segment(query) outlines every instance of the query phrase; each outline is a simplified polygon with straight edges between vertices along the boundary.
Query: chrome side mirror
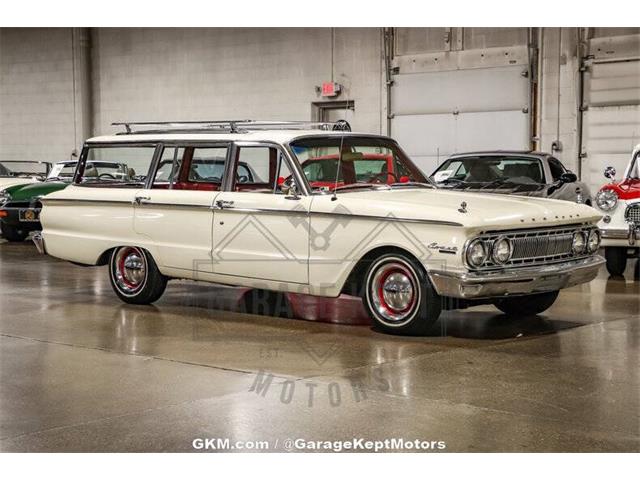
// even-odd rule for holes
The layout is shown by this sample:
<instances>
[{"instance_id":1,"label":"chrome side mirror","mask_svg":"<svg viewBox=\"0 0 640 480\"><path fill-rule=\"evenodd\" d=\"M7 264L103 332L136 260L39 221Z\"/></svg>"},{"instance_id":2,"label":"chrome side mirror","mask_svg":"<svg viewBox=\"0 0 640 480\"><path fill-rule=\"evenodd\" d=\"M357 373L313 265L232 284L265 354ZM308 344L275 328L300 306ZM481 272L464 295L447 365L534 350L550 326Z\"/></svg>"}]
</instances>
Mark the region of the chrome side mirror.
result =
<instances>
[{"instance_id":1,"label":"chrome side mirror","mask_svg":"<svg viewBox=\"0 0 640 480\"><path fill-rule=\"evenodd\" d=\"M616 175L616 171L614 167L610 166L609 166L605 168L604 172L604 176L609 179L612 180L614 179Z\"/></svg>"},{"instance_id":2,"label":"chrome side mirror","mask_svg":"<svg viewBox=\"0 0 640 480\"><path fill-rule=\"evenodd\" d=\"M298 199L300 198L295 181L292 178L290 182L288 185L283 185L282 188L283 193L286 195L285 199Z\"/></svg>"}]
</instances>

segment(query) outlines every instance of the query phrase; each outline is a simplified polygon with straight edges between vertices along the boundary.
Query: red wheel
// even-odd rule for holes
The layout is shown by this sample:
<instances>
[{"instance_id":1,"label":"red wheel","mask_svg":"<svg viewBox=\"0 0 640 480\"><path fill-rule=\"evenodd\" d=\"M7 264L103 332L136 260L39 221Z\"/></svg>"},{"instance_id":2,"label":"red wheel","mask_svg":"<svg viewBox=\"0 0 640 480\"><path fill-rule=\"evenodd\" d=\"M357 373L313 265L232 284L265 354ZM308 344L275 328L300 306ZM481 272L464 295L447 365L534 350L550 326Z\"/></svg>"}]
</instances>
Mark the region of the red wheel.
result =
<instances>
[{"instance_id":1,"label":"red wheel","mask_svg":"<svg viewBox=\"0 0 640 480\"><path fill-rule=\"evenodd\" d=\"M407 256L400 254L386 254L372 262L365 276L365 287L363 300L368 311L377 326L386 332L409 335L422 335L428 333L428 329L437 319L441 310L440 299L431 286L423 268L419 263Z\"/></svg>"}]
</instances>

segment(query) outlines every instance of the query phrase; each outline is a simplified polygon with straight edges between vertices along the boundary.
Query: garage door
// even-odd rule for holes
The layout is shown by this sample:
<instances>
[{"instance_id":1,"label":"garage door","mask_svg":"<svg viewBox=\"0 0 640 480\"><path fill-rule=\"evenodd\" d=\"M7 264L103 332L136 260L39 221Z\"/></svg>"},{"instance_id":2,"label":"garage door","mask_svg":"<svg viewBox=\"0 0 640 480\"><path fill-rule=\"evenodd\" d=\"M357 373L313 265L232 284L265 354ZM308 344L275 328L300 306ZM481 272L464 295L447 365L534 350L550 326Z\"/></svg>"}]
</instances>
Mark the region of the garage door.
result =
<instances>
[{"instance_id":1,"label":"garage door","mask_svg":"<svg viewBox=\"0 0 640 480\"><path fill-rule=\"evenodd\" d=\"M583 115L583 139L582 178L594 191L598 190L606 180L603 175L604 167L611 166L616 168L619 178L623 173L629 161L631 152L634 146L640 143L640 57L640 36L628 36L628 44L624 46L626 53L635 53L635 58L628 56L619 59L598 57L598 52L610 53L616 50L615 43L607 49L600 48L604 39L591 40L591 49L595 57L587 66L585 74L585 103L587 108Z\"/></svg>"},{"instance_id":2,"label":"garage door","mask_svg":"<svg viewBox=\"0 0 640 480\"><path fill-rule=\"evenodd\" d=\"M489 69L397 75L392 90L392 105L394 117L392 121L392 136L398 140L420 167L430 172L450 154L467 151L498 149L527 149L529 145L529 118L527 112L529 90L527 79L522 75L523 67L503 67Z\"/></svg>"},{"instance_id":3,"label":"garage door","mask_svg":"<svg viewBox=\"0 0 640 480\"><path fill-rule=\"evenodd\" d=\"M530 90L530 83L527 73L528 60L526 46L510 46L436 53L397 55L394 61L395 73L391 90L391 135L398 140L412 158L424 171L431 173L448 155L466 151L500 149L526 149L530 148L529 117L528 110Z\"/></svg>"}]
</instances>

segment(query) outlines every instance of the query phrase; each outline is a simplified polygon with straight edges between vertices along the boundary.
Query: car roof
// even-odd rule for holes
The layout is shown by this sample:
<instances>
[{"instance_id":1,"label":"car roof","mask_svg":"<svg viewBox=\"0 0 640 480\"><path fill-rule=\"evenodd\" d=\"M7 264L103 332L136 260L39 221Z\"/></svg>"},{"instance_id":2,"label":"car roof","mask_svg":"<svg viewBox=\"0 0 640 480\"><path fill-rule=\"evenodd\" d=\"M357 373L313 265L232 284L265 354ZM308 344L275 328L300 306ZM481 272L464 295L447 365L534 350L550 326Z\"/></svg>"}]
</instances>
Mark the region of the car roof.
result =
<instances>
[{"instance_id":1,"label":"car roof","mask_svg":"<svg viewBox=\"0 0 640 480\"><path fill-rule=\"evenodd\" d=\"M178 132L155 132L107 135L90 138L86 143L126 143L133 142L138 143L168 141L221 141L250 142L254 141L271 142L282 144L288 143L300 137L355 136L371 136L387 138L381 135L363 133L339 131L330 131L314 129L306 130L297 129L287 130L280 130L258 129L236 133L207 131L199 132L189 131L184 133Z\"/></svg>"},{"instance_id":2,"label":"car roof","mask_svg":"<svg viewBox=\"0 0 640 480\"><path fill-rule=\"evenodd\" d=\"M484 156L496 156L513 155L535 157L548 157L553 156L546 152L527 150L492 150L490 151L477 151L460 153L452 154L447 158L454 158Z\"/></svg>"}]
</instances>

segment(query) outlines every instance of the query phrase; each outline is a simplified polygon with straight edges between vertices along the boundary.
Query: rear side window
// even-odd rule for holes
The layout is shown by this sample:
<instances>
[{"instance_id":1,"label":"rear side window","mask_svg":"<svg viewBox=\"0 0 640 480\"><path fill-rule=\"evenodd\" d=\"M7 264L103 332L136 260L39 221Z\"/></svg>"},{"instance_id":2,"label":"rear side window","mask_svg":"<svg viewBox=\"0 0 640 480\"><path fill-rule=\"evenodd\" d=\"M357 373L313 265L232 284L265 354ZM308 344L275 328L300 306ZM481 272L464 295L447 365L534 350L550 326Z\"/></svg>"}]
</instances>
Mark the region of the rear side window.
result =
<instances>
[{"instance_id":1,"label":"rear side window","mask_svg":"<svg viewBox=\"0 0 640 480\"><path fill-rule=\"evenodd\" d=\"M148 175L152 162L155 150L155 146L119 146L115 145L106 147L88 147L85 159L76 175L76 182L82 184L122 184L137 186L144 184Z\"/></svg>"}]
</instances>

